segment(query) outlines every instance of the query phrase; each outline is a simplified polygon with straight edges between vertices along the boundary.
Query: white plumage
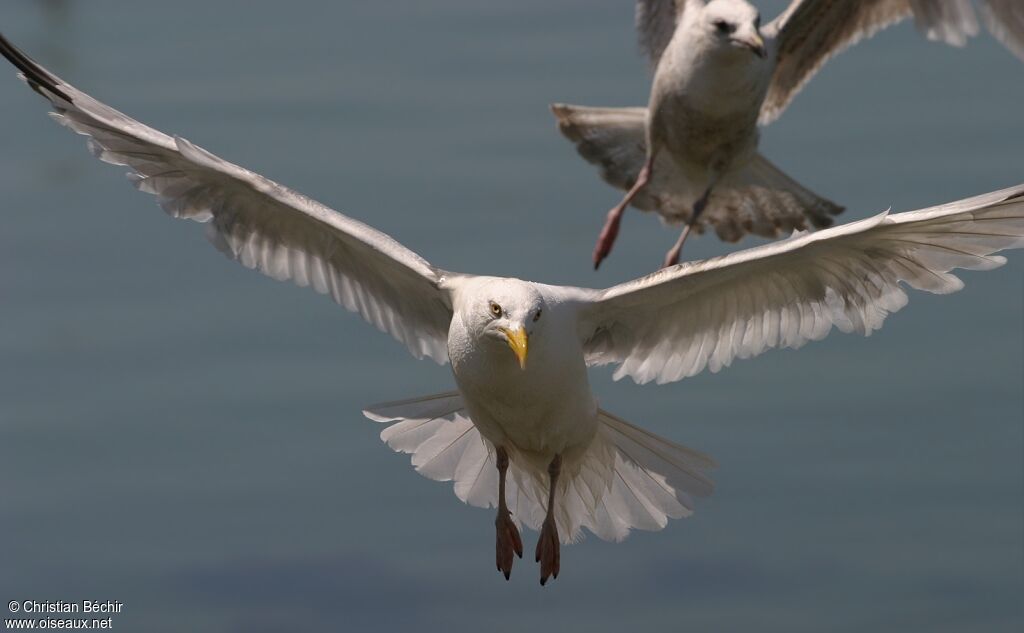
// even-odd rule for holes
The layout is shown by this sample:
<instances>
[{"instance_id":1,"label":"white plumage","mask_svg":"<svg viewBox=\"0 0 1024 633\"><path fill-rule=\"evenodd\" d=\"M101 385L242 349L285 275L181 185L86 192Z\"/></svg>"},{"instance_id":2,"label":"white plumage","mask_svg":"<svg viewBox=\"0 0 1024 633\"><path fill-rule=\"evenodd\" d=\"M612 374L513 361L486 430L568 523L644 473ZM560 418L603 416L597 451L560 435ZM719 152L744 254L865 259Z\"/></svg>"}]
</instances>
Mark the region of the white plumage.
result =
<instances>
[{"instance_id":1,"label":"white plumage","mask_svg":"<svg viewBox=\"0 0 1024 633\"><path fill-rule=\"evenodd\" d=\"M845 48L904 18L912 17L926 37L959 46L978 32L978 21L970 0L794 0L780 16L762 28L757 10L745 0L638 0L636 18L641 44L655 69L647 108L595 108L558 104L551 106L561 130L586 160L599 166L603 179L629 193L611 212L594 251L596 266L611 250L625 205L658 213L666 222L686 224L683 235L666 257L665 265L675 264L690 228L699 232L712 228L723 241L734 242L749 233L771 238L802 230L829 226L842 208L799 184L758 153L758 125L772 122L827 60ZM1008 0L980 1L982 19L990 31L1016 55L1024 60L1024 3Z\"/></svg>"},{"instance_id":2,"label":"white plumage","mask_svg":"<svg viewBox=\"0 0 1024 633\"><path fill-rule=\"evenodd\" d=\"M578 475L563 485L560 505L556 507L556 520L567 543L579 537L583 527L605 540L623 540L632 528L655 530L665 527L669 519L689 516L695 508L693 496L708 496L714 488L703 472L716 466L708 456L651 434L602 410L597 411L597 431L583 458ZM458 391L372 406L364 412L372 420L390 424L380 436L395 451L412 454L412 464L421 475L439 481L452 481L457 498L475 507L496 508L498 490L494 451L465 414L465 406ZM535 467L513 461L507 498L512 515L535 531L541 528L545 513L546 482Z\"/></svg>"},{"instance_id":3,"label":"white plumage","mask_svg":"<svg viewBox=\"0 0 1024 633\"><path fill-rule=\"evenodd\" d=\"M276 279L288 279L327 295L403 343L414 356L450 362L459 391L372 407L365 414L389 425L380 436L395 450L410 453L416 469L429 478L453 481L458 498L480 507L498 507L497 565L508 575L519 522L542 531L538 552L543 580L558 571L558 542L574 540L584 528L605 539L623 539L632 528L656 530L694 510L694 498L711 494L710 457L653 435L598 408L587 379L587 366L617 364L615 378L628 376L639 382L676 380L778 347L794 347L825 336L832 327L868 334L908 300L900 284L942 294L962 287L952 268L989 269L1004 263L996 251L1024 246L1024 185L921 211L889 214L706 261L680 265L606 290L545 285L521 280L452 273L436 268L386 235L180 139L164 135L96 101L37 65L0 36L0 51L18 67L27 83L52 102L57 121L88 137L91 151L104 161L129 167L136 187L155 196L170 215L206 223L212 242L227 256ZM510 460L504 498L499 493L506 459Z\"/></svg>"}]
</instances>

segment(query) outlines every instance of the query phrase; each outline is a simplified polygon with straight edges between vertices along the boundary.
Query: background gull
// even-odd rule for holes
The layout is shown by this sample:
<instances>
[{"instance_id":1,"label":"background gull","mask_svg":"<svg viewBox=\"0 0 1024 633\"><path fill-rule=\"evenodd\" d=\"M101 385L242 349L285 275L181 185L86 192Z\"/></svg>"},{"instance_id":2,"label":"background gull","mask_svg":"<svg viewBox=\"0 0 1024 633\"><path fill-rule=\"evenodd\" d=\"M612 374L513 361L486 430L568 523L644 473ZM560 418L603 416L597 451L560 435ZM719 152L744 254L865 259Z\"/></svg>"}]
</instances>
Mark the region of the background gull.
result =
<instances>
[{"instance_id":1,"label":"background gull","mask_svg":"<svg viewBox=\"0 0 1024 633\"><path fill-rule=\"evenodd\" d=\"M758 153L758 125L773 121L817 70L834 54L885 27L911 16L927 38L961 46L978 31L978 20L969 0L794 0L782 14L762 28L759 11L745 0L638 0L635 18L642 46L655 70L647 108L596 108L557 104L551 106L562 132L586 160L600 166L602 178L628 193L608 214L592 254L595 269L609 253L618 233L622 215L629 204L646 211L657 211L667 223L684 223L683 231L664 259L663 266L675 264L690 230L702 231L710 225L724 241L735 242L748 233L774 238L792 231L829 226L843 208L800 185ZM980 14L991 33L1019 57L1024 58L1024 3L1007 0L988 0L980 3Z\"/></svg>"},{"instance_id":2,"label":"background gull","mask_svg":"<svg viewBox=\"0 0 1024 633\"><path fill-rule=\"evenodd\" d=\"M497 507L496 565L508 577L514 553L522 554L517 522L542 531L536 552L543 581L559 572L559 544L576 538L584 527L601 537L618 541L633 528L656 529L693 511L693 498L712 491L705 472L714 465L710 458L646 432L598 408L587 379L587 365L617 364L616 376L667 383L778 347L795 347L823 337L834 327L869 334L908 299L898 282L939 294L963 287L952 268L990 269L1005 262L993 252L1024 245L1024 185L926 210L894 215L882 214L860 222L715 259L679 266L605 290L538 284L514 279L457 274L438 269L384 234L180 139L160 133L102 104L55 77L0 38L0 51L20 69L30 85L53 103L56 120L89 138L90 150L103 161L131 166L135 186L156 196L170 215L206 223L211 240L228 256L271 277L313 287L405 344L415 356L451 361L458 391L372 407L366 415L392 424L381 435L394 449L411 453L417 470L431 478L454 481L456 494L470 504Z\"/></svg>"}]
</instances>

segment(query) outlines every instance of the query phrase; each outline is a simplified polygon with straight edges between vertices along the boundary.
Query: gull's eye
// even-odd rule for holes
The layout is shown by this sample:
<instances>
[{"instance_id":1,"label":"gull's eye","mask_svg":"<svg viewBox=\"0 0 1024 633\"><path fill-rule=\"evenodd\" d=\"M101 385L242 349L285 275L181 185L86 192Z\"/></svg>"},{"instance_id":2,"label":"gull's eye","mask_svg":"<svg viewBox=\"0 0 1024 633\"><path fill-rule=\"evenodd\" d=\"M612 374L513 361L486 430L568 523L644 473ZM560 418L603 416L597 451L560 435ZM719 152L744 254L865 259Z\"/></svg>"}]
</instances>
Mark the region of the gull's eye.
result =
<instances>
[{"instance_id":1,"label":"gull's eye","mask_svg":"<svg viewBox=\"0 0 1024 633\"><path fill-rule=\"evenodd\" d=\"M715 20L713 23L714 26L719 33L730 33L734 30L734 26L724 20Z\"/></svg>"},{"instance_id":2,"label":"gull's eye","mask_svg":"<svg viewBox=\"0 0 1024 633\"><path fill-rule=\"evenodd\" d=\"M489 306L491 314L495 317L499 317L502 313L502 309L500 305L492 301Z\"/></svg>"},{"instance_id":3,"label":"gull's eye","mask_svg":"<svg viewBox=\"0 0 1024 633\"><path fill-rule=\"evenodd\" d=\"M761 18L759 14L755 19L755 28L759 30L761 25Z\"/></svg>"},{"instance_id":4,"label":"gull's eye","mask_svg":"<svg viewBox=\"0 0 1024 633\"><path fill-rule=\"evenodd\" d=\"M541 315L541 310L538 310L536 314L535 314L533 318L533 322L537 322L539 319Z\"/></svg>"}]
</instances>

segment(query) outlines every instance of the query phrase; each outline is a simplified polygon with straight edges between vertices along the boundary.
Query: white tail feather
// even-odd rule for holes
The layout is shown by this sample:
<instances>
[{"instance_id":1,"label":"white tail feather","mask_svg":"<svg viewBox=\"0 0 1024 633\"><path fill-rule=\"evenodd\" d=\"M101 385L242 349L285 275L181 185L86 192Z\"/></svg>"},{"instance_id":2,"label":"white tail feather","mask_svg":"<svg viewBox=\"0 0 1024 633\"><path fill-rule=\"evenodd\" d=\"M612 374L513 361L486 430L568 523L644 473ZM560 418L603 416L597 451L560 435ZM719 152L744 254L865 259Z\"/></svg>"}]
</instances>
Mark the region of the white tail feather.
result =
<instances>
[{"instance_id":1,"label":"white tail feather","mask_svg":"<svg viewBox=\"0 0 1024 633\"><path fill-rule=\"evenodd\" d=\"M564 463L557 493L556 520L563 542L578 540L584 527L605 540L623 540L631 529L660 530L670 519L688 516L694 511L693 497L709 496L714 486L704 473L716 466L712 458L643 430L599 409L599 429L591 445L575 463ZM373 406L363 412L369 419L390 424L380 436L395 451L411 454L413 467L421 474L437 481L453 481L455 493L462 501L477 507L497 507L498 476L493 445L482 437L465 412L461 397L456 391ZM548 482L547 472L526 460L518 460L512 450L506 499L515 521L537 531L545 516Z\"/></svg>"}]
</instances>

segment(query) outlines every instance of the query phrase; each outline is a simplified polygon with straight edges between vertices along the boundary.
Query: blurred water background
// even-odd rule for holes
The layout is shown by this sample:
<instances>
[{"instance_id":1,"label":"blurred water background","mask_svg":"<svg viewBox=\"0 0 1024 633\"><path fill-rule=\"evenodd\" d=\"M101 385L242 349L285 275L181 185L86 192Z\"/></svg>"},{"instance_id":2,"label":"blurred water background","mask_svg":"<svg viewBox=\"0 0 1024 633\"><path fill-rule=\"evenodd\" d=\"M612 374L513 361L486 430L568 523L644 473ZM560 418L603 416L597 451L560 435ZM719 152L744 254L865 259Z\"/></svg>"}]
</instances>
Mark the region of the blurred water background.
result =
<instances>
[{"instance_id":1,"label":"blurred water background","mask_svg":"<svg viewBox=\"0 0 1024 633\"><path fill-rule=\"evenodd\" d=\"M949 297L914 294L909 306L868 339L838 334L798 351L775 352L673 385L642 387L592 372L603 406L646 428L716 456L718 490L692 518L614 545L592 538L564 550L562 576L541 590L533 562L519 562L508 584L493 570L493 512L465 507L446 485L424 480L377 439L380 428L359 415L364 404L450 389L448 369L411 360L403 348L320 296L246 271L212 250L195 224L172 221L113 168L90 159L79 140L46 119L44 104L3 67L0 77L0 305L0 599L120 600L126 606L113 625L124 631L432 630L955 631L1018 631L1023 619L1022 396L1024 252L991 273L964 273L967 289ZM589 269L590 251L605 212L619 198L557 133L547 103L645 104L649 75L636 47L629 0L313 2L93 2L3 2L0 24L7 37L77 86L164 131L176 133L380 228L443 268L601 287L651 271L676 236L651 216L628 212L616 250L599 274ZM763 152L805 185L848 206L845 221L952 200L1024 181L1024 66L986 35L960 50L927 42L905 23L834 59L763 135ZM728 249L711 238L689 242L686 256L707 257ZM760 2L767 19L784 4Z\"/></svg>"}]
</instances>

